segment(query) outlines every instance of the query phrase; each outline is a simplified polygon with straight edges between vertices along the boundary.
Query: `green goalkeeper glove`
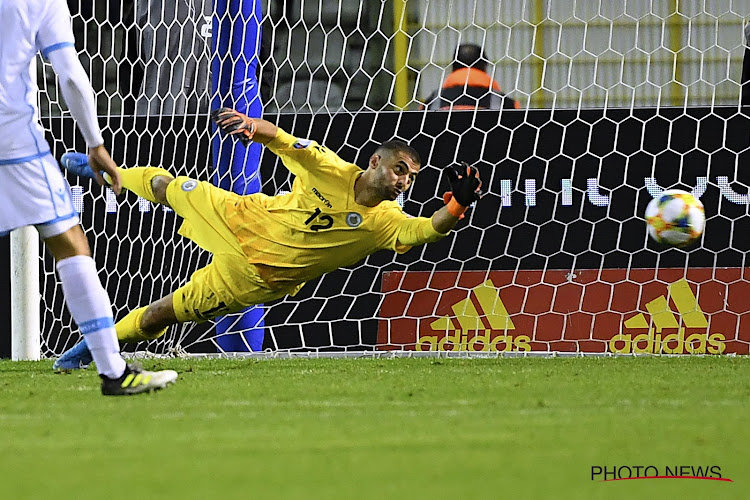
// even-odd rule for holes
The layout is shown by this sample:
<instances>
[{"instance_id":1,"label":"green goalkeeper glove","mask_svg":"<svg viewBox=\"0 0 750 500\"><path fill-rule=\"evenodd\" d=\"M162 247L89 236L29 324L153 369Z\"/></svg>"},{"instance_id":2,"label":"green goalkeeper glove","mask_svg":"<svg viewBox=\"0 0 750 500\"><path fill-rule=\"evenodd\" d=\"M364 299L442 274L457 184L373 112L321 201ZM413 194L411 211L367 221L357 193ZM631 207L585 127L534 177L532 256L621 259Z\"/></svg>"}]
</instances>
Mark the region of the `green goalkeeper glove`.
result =
<instances>
[{"instance_id":1,"label":"green goalkeeper glove","mask_svg":"<svg viewBox=\"0 0 750 500\"><path fill-rule=\"evenodd\" d=\"M220 129L224 132L239 139L246 148L251 142L256 130L256 125L253 119L238 111L225 107L212 111L211 117L217 124Z\"/></svg>"},{"instance_id":2,"label":"green goalkeeper glove","mask_svg":"<svg viewBox=\"0 0 750 500\"><path fill-rule=\"evenodd\" d=\"M461 218L468 207L473 203L479 200L482 194L481 188L482 184L477 168L469 165L465 162L461 162L459 166L453 165L446 168L445 171L451 186L451 191L447 192L443 197L450 213L456 217Z\"/></svg>"}]
</instances>

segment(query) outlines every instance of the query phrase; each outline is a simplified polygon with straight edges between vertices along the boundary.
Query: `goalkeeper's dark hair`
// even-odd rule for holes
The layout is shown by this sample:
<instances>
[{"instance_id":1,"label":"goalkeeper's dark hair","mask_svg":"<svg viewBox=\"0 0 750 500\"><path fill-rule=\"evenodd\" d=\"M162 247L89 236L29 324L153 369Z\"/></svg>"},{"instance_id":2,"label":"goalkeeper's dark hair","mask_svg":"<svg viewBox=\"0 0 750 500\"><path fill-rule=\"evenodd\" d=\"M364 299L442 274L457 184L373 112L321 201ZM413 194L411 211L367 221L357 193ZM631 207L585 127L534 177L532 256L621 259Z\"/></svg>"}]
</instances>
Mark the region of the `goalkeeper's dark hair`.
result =
<instances>
[{"instance_id":1,"label":"goalkeeper's dark hair","mask_svg":"<svg viewBox=\"0 0 750 500\"><path fill-rule=\"evenodd\" d=\"M421 166L422 164L421 158L418 152L412 147L404 141L394 139L385 142L378 147L375 152L377 154L384 152L394 154L399 152L404 153L410 157L416 163Z\"/></svg>"}]
</instances>

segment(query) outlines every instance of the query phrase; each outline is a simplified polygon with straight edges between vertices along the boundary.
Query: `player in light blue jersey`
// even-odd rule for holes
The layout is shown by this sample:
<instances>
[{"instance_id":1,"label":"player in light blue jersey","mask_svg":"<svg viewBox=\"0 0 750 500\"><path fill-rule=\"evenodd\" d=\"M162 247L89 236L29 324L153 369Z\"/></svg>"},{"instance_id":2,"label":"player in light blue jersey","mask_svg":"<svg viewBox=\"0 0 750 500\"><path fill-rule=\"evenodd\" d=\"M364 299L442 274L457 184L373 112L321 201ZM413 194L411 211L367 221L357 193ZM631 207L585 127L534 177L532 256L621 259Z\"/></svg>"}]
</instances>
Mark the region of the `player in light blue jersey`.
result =
<instances>
[{"instance_id":1,"label":"player in light blue jersey","mask_svg":"<svg viewBox=\"0 0 750 500\"><path fill-rule=\"evenodd\" d=\"M56 262L67 306L85 339L102 380L102 393L106 395L122 395L142 393L166 387L177 379L177 373L173 371L148 372L134 365L127 365L121 356L115 332L110 300L99 280L89 246L72 203L70 189L52 155L37 117L37 87L29 69L38 51L49 60L59 78L61 92L87 144L89 162L102 185L101 173L111 175L113 191L120 193L120 181L116 166L105 147L95 112L94 94L87 76L77 57L68 6L65 0L0 0L0 237L19 227L34 225ZM56 369L79 368L64 365L64 360L57 360Z\"/></svg>"}]
</instances>

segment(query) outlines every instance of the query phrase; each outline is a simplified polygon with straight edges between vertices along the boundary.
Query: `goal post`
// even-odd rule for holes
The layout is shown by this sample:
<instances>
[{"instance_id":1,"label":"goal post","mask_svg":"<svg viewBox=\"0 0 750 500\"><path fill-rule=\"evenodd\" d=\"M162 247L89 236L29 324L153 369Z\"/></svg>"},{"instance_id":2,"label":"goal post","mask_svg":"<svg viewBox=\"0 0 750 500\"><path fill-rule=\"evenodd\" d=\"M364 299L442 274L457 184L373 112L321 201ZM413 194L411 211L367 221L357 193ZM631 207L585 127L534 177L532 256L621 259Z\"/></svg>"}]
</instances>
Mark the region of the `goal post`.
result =
<instances>
[{"instance_id":1,"label":"goal post","mask_svg":"<svg viewBox=\"0 0 750 500\"><path fill-rule=\"evenodd\" d=\"M11 231L10 238L9 260L10 276L10 304L11 360L39 360L41 356L41 333L40 324L41 312L39 290L40 292L40 264L39 259L40 253L39 234L33 226L25 226ZM34 58L29 67L30 81L37 81L38 58Z\"/></svg>"},{"instance_id":2,"label":"goal post","mask_svg":"<svg viewBox=\"0 0 750 500\"><path fill-rule=\"evenodd\" d=\"M265 117L293 134L319 141L348 161L364 166L378 143L395 137L410 142L425 160L417 182L402 202L407 214L428 216L442 206L442 195L448 188L441 169L463 159L479 167L487 194L447 238L399 256L385 251L307 284L297 296L263 305L264 349L273 352L467 353L688 354L748 353L750 349L750 308L744 299L750 288L750 266L746 263L749 195L750 116L740 104L744 25L750 18L750 5L730 1L550 2L545 0L395 1L263 0L259 79ZM148 87L137 75L152 67L162 74L201 66L201 58L154 59L133 47L132 14L147 2L132 1L114 10L95 4L94 11L74 10L78 49L95 86L100 116L113 157L125 165L160 165L179 175L211 180L211 129L207 113L191 110L144 115L134 106ZM117 318L178 288L210 257L176 233L181 221L175 214L130 195L117 198L86 181L68 177L81 191L82 220ZM458 44L481 45L489 64L486 71L521 109L424 111L419 108L450 72ZM684 250L661 247L648 239L642 213L649 200L668 187L694 191L706 206L707 226L701 242ZM41 350L44 357L57 356L81 337L62 306L51 263L41 259ZM223 352L213 323L176 326L158 341L127 348L159 354ZM84 147L45 67L41 109L43 122L55 131L54 154ZM289 190L293 178L273 154L264 149L260 164L263 192L272 195ZM151 20L158 29L194 34L189 44L208 44L207 33L189 19ZM209 81L165 91L211 102ZM203 0L176 2L203 13Z\"/></svg>"},{"instance_id":3,"label":"goal post","mask_svg":"<svg viewBox=\"0 0 750 500\"><path fill-rule=\"evenodd\" d=\"M11 232L10 236L11 302L11 360L39 360L41 356L40 306L39 285L39 259L40 251L39 236L35 228L31 226L25 226Z\"/></svg>"}]
</instances>

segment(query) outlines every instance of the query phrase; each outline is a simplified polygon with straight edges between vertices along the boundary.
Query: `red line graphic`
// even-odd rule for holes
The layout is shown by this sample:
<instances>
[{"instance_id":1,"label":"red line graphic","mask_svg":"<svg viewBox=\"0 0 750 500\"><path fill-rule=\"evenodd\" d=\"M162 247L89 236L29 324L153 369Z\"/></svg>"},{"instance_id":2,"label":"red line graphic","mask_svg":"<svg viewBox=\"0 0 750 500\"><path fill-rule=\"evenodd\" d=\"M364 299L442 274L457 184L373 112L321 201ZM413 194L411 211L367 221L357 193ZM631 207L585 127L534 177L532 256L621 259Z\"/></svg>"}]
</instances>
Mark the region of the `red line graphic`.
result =
<instances>
[{"instance_id":1,"label":"red line graphic","mask_svg":"<svg viewBox=\"0 0 750 500\"><path fill-rule=\"evenodd\" d=\"M625 480L642 479L694 479L709 480L729 482L733 482L733 480L726 478L720 478L697 476L645 476L641 477L636 477L618 478L601 480L598 482L605 482Z\"/></svg>"}]
</instances>

